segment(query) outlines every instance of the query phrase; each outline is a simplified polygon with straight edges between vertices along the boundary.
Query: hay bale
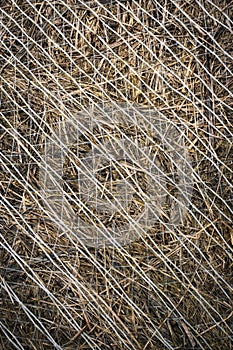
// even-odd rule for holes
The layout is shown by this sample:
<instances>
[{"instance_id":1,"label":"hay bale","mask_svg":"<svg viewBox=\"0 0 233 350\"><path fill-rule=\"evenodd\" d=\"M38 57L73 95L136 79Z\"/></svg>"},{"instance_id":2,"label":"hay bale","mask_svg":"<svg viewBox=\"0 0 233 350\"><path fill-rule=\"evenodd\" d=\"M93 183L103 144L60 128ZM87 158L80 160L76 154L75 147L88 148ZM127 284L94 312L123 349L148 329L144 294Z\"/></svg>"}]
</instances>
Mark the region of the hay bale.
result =
<instances>
[{"instance_id":1,"label":"hay bale","mask_svg":"<svg viewBox=\"0 0 233 350\"><path fill-rule=\"evenodd\" d=\"M232 256L233 234L231 225L232 217L232 85L232 4L226 0L177 2L168 0L88 1L65 0L40 2L1 0L0 67L1 86L0 103L1 194L0 207L0 302L0 348L5 349L144 349L229 349L232 341ZM175 125L181 136L192 163L193 193L186 214L178 225L169 225L171 201L177 194L172 182L167 187L168 194L163 212L157 223L144 229L132 243L122 246L88 247L69 233L70 227L64 227L51 220L41 194L40 174L47 140L54 137L59 123L68 121L78 113L90 113L90 108L109 105L125 104L133 108L145 108ZM130 138L133 132L134 142L142 148L146 145L158 146L148 133L118 127L118 132ZM66 193L77 197L78 189L73 185L78 165L74 166L70 156L65 171ZM95 144L98 132L83 133L82 146L91 148ZM130 172L134 186L139 180L140 188L146 192L146 181L142 174ZM99 220L98 211L88 220L100 227L106 225L109 215L103 216L100 226L95 223ZM161 168L168 176L171 172L171 163L166 157L158 160L165 165ZM131 208L130 217L142 210L136 205L141 198L138 193ZM81 153L77 145L70 145L76 160ZM117 141L120 135L110 134L106 124L104 134ZM128 176L118 168L118 176ZM81 215L79 203L75 214ZM105 171L98 176L107 176Z\"/></svg>"}]
</instances>

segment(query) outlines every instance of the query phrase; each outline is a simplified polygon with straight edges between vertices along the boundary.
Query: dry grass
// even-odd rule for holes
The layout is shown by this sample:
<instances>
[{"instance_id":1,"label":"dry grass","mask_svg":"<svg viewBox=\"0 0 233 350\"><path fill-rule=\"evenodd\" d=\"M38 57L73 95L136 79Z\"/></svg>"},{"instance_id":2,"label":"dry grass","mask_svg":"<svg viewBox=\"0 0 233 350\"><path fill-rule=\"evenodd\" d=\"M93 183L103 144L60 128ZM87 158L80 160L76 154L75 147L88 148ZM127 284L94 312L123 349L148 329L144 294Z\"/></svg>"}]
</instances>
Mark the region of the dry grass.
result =
<instances>
[{"instance_id":1,"label":"dry grass","mask_svg":"<svg viewBox=\"0 0 233 350\"><path fill-rule=\"evenodd\" d=\"M233 238L232 223L232 111L233 107L232 90L233 84L232 29L233 3L227 0L199 1L186 0L182 2L166 0L110 1L88 2L72 0L27 2L28 1L0 1L0 72L1 81L0 104L0 148L1 152L0 181L0 349L14 349L111 349L115 350L126 349L232 349L232 252ZM94 104L113 102L121 103L128 102L154 108L176 124L185 136L194 171L194 186L191 206L182 224L168 232L163 219L143 236L126 247L93 249L78 244L47 218L39 193L39 177L40 157L44 149L44 134L52 135L57 123ZM73 172L67 172L71 181Z\"/></svg>"}]
</instances>

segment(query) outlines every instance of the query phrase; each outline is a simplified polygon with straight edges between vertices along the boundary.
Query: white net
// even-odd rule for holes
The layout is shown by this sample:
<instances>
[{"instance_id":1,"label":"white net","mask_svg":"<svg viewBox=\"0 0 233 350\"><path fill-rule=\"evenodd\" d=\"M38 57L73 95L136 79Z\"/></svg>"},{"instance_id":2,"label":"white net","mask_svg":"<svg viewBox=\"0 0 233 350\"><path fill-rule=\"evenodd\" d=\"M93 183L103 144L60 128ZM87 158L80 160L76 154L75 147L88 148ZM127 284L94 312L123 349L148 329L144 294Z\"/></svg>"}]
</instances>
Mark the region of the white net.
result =
<instances>
[{"instance_id":1,"label":"white net","mask_svg":"<svg viewBox=\"0 0 233 350\"><path fill-rule=\"evenodd\" d=\"M233 2L226 0L184 0L92 1L60 0L56 1L0 0L0 161L0 349L114 349L230 349L232 340L232 278L233 256L232 204L233 76L232 42Z\"/></svg>"}]
</instances>

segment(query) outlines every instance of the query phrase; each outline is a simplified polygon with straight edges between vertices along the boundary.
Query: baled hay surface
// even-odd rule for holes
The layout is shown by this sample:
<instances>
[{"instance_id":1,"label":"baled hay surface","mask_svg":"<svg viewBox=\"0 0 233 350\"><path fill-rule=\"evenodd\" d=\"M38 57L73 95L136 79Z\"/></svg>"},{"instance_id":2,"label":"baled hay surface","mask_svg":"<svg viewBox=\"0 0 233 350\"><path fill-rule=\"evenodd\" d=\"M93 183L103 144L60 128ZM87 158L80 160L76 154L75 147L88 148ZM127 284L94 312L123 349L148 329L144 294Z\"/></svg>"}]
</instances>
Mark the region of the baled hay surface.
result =
<instances>
[{"instance_id":1,"label":"baled hay surface","mask_svg":"<svg viewBox=\"0 0 233 350\"><path fill-rule=\"evenodd\" d=\"M0 349L70 349L141 349L231 349L233 316L232 307L232 169L233 101L232 97L233 77L232 45L233 5L231 1L223 0L191 1L152 0L124 1L83 1L69 0L47 1L8 0L0 2L0 72L1 83L0 106L0 149L1 153L0 194ZM49 219L40 196L39 170L44 147L45 135L52 135L57 123L92 105L112 102L138 105L153 109L175 123L185 136L185 143L192 161L194 185L192 198L187 215L180 225L169 231L163 218L143 236L125 247L88 248L74 240Z\"/></svg>"}]
</instances>

